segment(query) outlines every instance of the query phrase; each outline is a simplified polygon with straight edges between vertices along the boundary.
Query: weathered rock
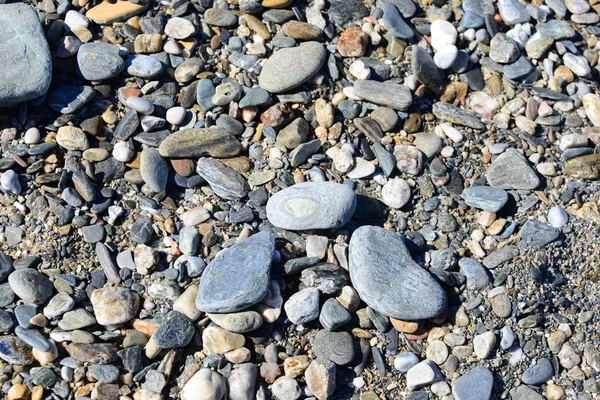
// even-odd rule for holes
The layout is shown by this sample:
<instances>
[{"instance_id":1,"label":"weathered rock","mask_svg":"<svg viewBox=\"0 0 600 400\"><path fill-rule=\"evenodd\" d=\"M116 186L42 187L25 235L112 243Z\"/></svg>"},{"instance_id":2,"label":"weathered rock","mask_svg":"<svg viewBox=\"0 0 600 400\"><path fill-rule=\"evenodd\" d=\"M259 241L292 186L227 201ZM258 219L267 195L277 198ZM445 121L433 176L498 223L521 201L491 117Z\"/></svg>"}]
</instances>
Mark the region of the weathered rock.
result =
<instances>
[{"instance_id":1,"label":"weathered rock","mask_svg":"<svg viewBox=\"0 0 600 400\"><path fill-rule=\"evenodd\" d=\"M200 158L197 163L197 173L206 180L214 191L218 196L228 200L235 200L246 196L250 190L250 188L246 180L236 171L222 162L212 158Z\"/></svg>"},{"instance_id":2,"label":"weathered rock","mask_svg":"<svg viewBox=\"0 0 600 400\"><path fill-rule=\"evenodd\" d=\"M239 154L242 149L238 140L232 135L223 129L217 128L195 128L184 130L170 135L162 141L158 149L161 156L169 158L190 158L206 156L225 158L233 157Z\"/></svg>"},{"instance_id":3,"label":"weathered rock","mask_svg":"<svg viewBox=\"0 0 600 400\"><path fill-rule=\"evenodd\" d=\"M493 187L500 188L509 190L516 189L533 190L539 186L540 181L536 173L531 167L526 159L516 149L509 148L497 158L488 169L485 174L489 183Z\"/></svg>"}]
</instances>

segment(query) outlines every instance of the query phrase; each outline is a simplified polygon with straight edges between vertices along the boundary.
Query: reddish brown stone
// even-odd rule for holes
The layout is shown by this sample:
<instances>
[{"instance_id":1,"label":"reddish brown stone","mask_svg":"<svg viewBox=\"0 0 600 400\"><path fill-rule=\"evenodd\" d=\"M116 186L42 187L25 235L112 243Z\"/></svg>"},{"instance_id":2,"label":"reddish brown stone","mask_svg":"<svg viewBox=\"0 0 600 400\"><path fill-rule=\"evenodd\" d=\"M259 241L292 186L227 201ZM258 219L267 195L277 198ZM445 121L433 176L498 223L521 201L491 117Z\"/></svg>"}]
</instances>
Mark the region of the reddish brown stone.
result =
<instances>
[{"instance_id":1,"label":"reddish brown stone","mask_svg":"<svg viewBox=\"0 0 600 400\"><path fill-rule=\"evenodd\" d=\"M172 166L176 173L182 176L187 177L193 175L195 169L194 162L190 159L171 159L170 161Z\"/></svg>"},{"instance_id":2,"label":"reddish brown stone","mask_svg":"<svg viewBox=\"0 0 600 400\"><path fill-rule=\"evenodd\" d=\"M140 97L142 94L141 90L136 88L127 88L122 91L122 97L126 99L130 97Z\"/></svg>"},{"instance_id":3,"label":"reddish brown stone","mask_svg":"<svg viewBox=\"0 0 600 400\"><path fill-rule=\"evenodd\" d=\"M352 27L344 31L340 37L337 45L339 54L345 57L362 57L365 53L369 37L367 33L362 31L360 27Z\"/></svg>"},{"instance_id":4,"label":"reddish brown stone","mask_svg":"<svg viewBox=\"0 0 600 400\"><path fill-rule=\"evenodd\" d=\"M279 127L285 122L293 117L293 110L285 103L279 103L272 106L265 111L261 116L261 121L266 125L274 127Z\"/></svg>"}]
</instances>

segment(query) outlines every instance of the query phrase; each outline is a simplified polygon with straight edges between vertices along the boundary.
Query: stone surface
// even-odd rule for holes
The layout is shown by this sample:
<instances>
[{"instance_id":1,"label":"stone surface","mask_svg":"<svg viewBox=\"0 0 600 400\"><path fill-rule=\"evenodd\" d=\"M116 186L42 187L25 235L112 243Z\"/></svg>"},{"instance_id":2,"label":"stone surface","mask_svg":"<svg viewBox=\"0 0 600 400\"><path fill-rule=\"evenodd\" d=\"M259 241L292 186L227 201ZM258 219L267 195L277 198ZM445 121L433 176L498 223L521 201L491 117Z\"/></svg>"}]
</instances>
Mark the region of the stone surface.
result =
<instances>
[{"instance_id":1,"label":"stone surface","mask_svg":"<svg viewBox=\"0 0 600 400\"><path fill-rule=\"evenodd\" d=\"M398 110L406 110L412 103L412 96L409 89L404 85L388 82L380 82L372 80L357 80L354 85L354 94L363 99L379 105L386 106Z\"/></svg>"},{"instance_id":2,"label":"stone surface","mask_svg":"<svg viewBox=\"0 0 600 400\"><path fill-rule=\"evenodd\" d=\"M463 190L461 196L469 206L475 207L484 210L484 211L497 212L505 205L508 200L508 193L504 190L499 188L483 186L472 186Z\"/></svg>"},{"instance_id":3,"label":"stone surface","mask_svg":"<svg viewBox=\"0 0 600 400\"><path fill-rule=\"evenodd\" d=\"M115 77L124 69L125 65L124 61L121 57L117 46L106 43L83 43L79 49L77 55L77 61L78 71L85 80L92 81L101 81Z\"/></svg>"},{"instance_id":4,"label":"stone surface","mask_svg":"<svg viewBox=\"0 0 600 400\"><path fill-rule=\"evenodd\" d=\"M108 287L97 289L92 292L91 298L92 304L94 308L94 312L97 322L102 325L117 325L122 324L130 320L137 314L139 307L139 295L127 288Z\"/></svg>"},{"instance_id":5,"label":"stone surface","mask_svg":"<svg viewBox=\"0 0 600 400\"><path fill-rule=\"evenodd\" d=\"M404 239L399 235L374 226L365 226L356 230L351 237L349 250L350 276L354 286L363 301L373 308L385 315L404 320L412 320L432 318L442 313L445 309L447 301L444 291L428 272L424 270L413 261L407 248ZM391 281L399 283L392 286L385 283Z\"/></svg>"},{"instance_id":6,"label":"stone surface","mask_svg":"<svg viewBox=\"0 0 600 400\"><path fill-rule=\"evenodd\" d=\"M12 290L16 295L27 303L40 304L44 304L52 295L53 288L51 283L47 276L38 272L39 271L28 269L20 269L11 273L8 277L8 282Z\"/></svg>"},{"instance_id":7,"label":"stone surface","mask_svg":"<svg viewBox=\"0 0 600 400\"><path fill-rule=\"evenodd\" d=\"M232 200L242 198L246 196L250 190L248 183L242 176L232 168L221 162L212 158L200 158L197 163L197 173L208 182L215 194L225 199Z\"/></svg>"},{"instance_id":8,"label":"stone surface","mask_svg":"<svg viewBox=\"0 0 600 400\"><path fill-rule=\"evenodd\" d=\"M458 400L488 400L490 397L492 392L494 381L493 375L485 366L478 366L469 371L456 380L452 386L452 395Z\"/></svg>"},{"instance_id":9,"label":"stone surface","mask_svg":"<svg viewBox=\"0 0 600 400\"><path fill-rule=\"evenodd\" d=\"M227 249L221 251L207 267L200 284L196 305L199 310L214 313L228 313L240 311L253 305L260 301L267 293L270 277L271 262L274 249L274 238L270 233L261 232Z\"/></svg>"},{"instance_id":10,"label":"stone surface","mask_svg":"<svg viewBox=\"0 0 600 400\"><path fill-rule=\"evenodd\" d=\"M298 184L282 190L270 198L267 204L267 217L272 224L279 228L291 230L327 229L343 227L352 216L356 207L356 196L350 186L327 182L313 182L309 183Z\"/></svg>"},{"instance_id":11,"label":"stone surface","mask_svg":"<svg viewBox=\"0 0 600 400\"><path fill-rule=\"evenodd\" d=\"M237 156L241 151L241 147L239 141L229 133L222 129L216 128L207 129L205 128L195 128L181 131L170 135L164 140L161 143L158 149L162 157L173 158L184 158L208 156L212 157L227 158Z\"/></svg>"},{"instance_id":12,"label":"stone surface","mask_svg":"<svg viewBox=\"0 0 600 400\"><path fill-rule=\"evenodd\" d=\"M497 158L488 169L485 174L491 187L506 189L516 189L533 190L539 186L540 181L536 173L531 167L526 159L517 151L513 149L508 149Z\"/></svg>"}]
</instances>

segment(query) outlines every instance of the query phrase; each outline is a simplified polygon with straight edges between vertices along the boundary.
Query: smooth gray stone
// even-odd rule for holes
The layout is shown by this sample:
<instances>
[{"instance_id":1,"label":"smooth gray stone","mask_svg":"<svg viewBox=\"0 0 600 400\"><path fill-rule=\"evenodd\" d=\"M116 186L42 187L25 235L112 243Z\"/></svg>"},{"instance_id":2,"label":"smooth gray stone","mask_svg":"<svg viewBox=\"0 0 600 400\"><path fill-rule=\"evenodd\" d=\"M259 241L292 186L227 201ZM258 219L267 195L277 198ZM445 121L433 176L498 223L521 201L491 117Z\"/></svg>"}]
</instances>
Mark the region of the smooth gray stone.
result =
<instances>
[{"instance_id":1,"label":"smooth gray stone","mask_svg":"<svg viewBox=\"0 0 600 400\"><path fill-rule=\"evenodd\" d=\"M487 0L465 0L462 5L462 6L465 11L472 12L482 17L486 14L494 14L495 10L494 6L491 1Z\"/></svg>"},{"instance_id":2,"label":"smooth gray stone","mask_svg":"<svg viewBox=\"0 0 600 400\"><path fill-rule=\"evenodd\" d=\"M131 75L135 77L146 78L152 78L162 73L164 68L164 64L160 62L157 58L145 55L137 55L127 60L126 64L127 68L127 72Z\"/></svg>"},{"instance_id":3,"label":"smooth gray stone","mask_svg":"<svg viewBox=\"0 0 600 400\"><path fill-rule=\"evenodd\" d=\"M106 232L104 226L100 225L88 225L90 226L85 226L80 229L82 229L83 237L84 241L88 243L95 243L99 242L103 240Z\"/></svg>"},{"instance_id":4,"label":"smooth gray stone","mask_svg":"<svg viewBox=\"0 0 600 400\"><path fill-rule=\"evenodd\" d=\"M357 80L354 85L354 94L359 97L375 104L389 107L398 110L405 110L409 108L412 103L412 96L409 88L401 84L390 82L380 82L372 80Z\"/></svg>"},{"instance_id":5,"label":"smooth gray stone","mask_svg":"<svg viewBox=\"0 0 600 400\"><path fill-rule=\"evenodd\" d=\"M477 366L466 373L456 380L452 386L452 393L456 400L489 400L492 392L494 380L493 374L485 366Z\"/></svg>"},{"instance_id":6,"label":"smooth gray stone","mask_svg":"<svg viewBox=\"0 0 600 400\"><path fill-rule=\"evenodd\" d=\"M101 81L115 77L124 69L125 63L119 53L119 47L108 43L97 43L85 43L80 46L77 55L77 63L78 71L83 78L89 81Z\"/></svg>"},{"instance_id":7,"label":"smooth gray stone","mask_svg":"<svg viewBox=\"0 0 600 400\"><path fill-rule=\"evenodd\" d=\"M305 324L318 318L319 316L319 297L320 293L318 289L313 287L309 287L298 291L300 292L295 293L288 299L284 305L285 312L289 320L294 324Z\"/></svg>"},{"instance_id":8,"label":"smooth gray stone","mask_svg":"<svg viewBox=\"0 0 600 400\"><path fill-rule=\"evenodd\" d=\"M113 136L118 139L126 140L133 136L140 125L140 121L137 112L133 110L128 110L118 124L113 133Z\"/></svg>"},{"instance_id":9,"label":"smooth gray stone","mask_svg":"<svg viewBox=\"0 0 600 400\"><path fill-rule=\"evenodd\" d=\"M489 269L493 269L512 259L517 256L519 252L516 246L512 245L508 245L499 250L495 251L491 253L482 260L483 265Z\"/></svg>"},{"instance_id":10,"label":"smooth gray stone","mask_svg":"<svg viewBox=\"0 0 600 400\"><path fill-rule=\"evenodd\" d=\"M5 284L0 284L0 307L5 307L10 305L14 303L15 299L15 294L8 283L3 283Z\"/></svg>"},{"instance_id":11,"label":"smooth gray stone","mask_svg":"<svg viewBox=\"0 0 600 400\"><path fill-rule=\"evenodd\" d=\"M140 169L142 177L150 189L154 192L158 193L163 192L166 188L169 172L169 168L167 162L159 153L155 148L147 148L142 151L140 163Z\"/></svg>"},{"instance_id":12,"label":"smooth gray stone","mask_svg":"<svg viewBox=\"0 0 600 400\"><path fill-rule=\"evenodd\" d=\"M518 60L511 64L505 65L503 71L505 76L509 79L515 80L520 79L530 74L535 68L526 56L521 56Z\"/></svg>"},{"instance_id":13,"label":"smooth gray stone","mask_svg":"<svg viewBox=\"0 0 600 400\"><path fill-rule=\"evenodd\" d=\"M543 246L550 243L558 238L560 234L559 230L551 226L534 219L530 219L524 224L519 233L520 240L519 247L521 248L526 247Z\"/></svg>"},{"instance_id":14,"label":"smooth gray stone","mask_svg":"<svg viewBox=\"0 0 600 400\"><path fill-rule=\"evenodd\" d=\"M524 372L522 376L522 380L524 384L537 386L543 384L550 380L554 374L554 368L551 361L547 358L543 358L528 367Z\"/></svg>"},{"instance_id":15,"label":"smooth gray stone","mask_svg":"<svg viewBox=\"0 0 600 400\"><path fill-rule=\"evenodd\" d=\"M520 385L510 391L510 395L512 400L545 400L545 397L534 390L525 385Z\"/></svg>"},{"instance_id":16,"label":"smooth gray stone","mask_svg":"<svg viewBox=\"0 0 600 400\"><path fill-rule=\"evenodd\" d=\"M441 120L480 130L485 128L485 124L474 114L448 103L442 102L438 102L433 105L432 111L434 115Z\"/></svg>"},{"instance_id":17,"label":"smooth gray stone","mask_svg":"<svg viewBox=\"0 0 600 400\"><path fill-rule=\"evenodd\" d=\"M329 4L328 15L340 26L352 21L357 21L369 15L369 10L361 0L331 0L326 4Z\"/></svg>"},{"instance_id":18,"label":"smooth gray stone","mask_svg":"<svg viewBox=\"0 0 600 400\"><path fill-rule=\"evenodd\" d=\"M574 38L577 34L576 30L566 21L553 19L545 23L537 24L536 29L539 32L541 32L550 36L556 40L570 39Z\"/></svg>"},{"instance_id":19,"label":"smooth gray stone","mask_svg":"<svg viewBox=\"0 0 600 400\"><path fill-rule=\"evenodd\" d=\"M187 346L193 338L195 331L192 321L183 314L173 310L167 314L167 316L161 323L158 329L152 337L158 346L164 349L169 349Z\"/></svg>"},{"instance_id":20,"label":"smooth gray stone","mask_svg":"<svg viewBox=\"0 0 600 400\"><path fill-rule=\"evenodd\" d=\"M213 158L200 158L197 163L197 173L208 182L212 189L218 196L228 200L236 200L245 197L250 190L248 183L244 177L227 165Z\"/></svg>"},{"instance_id":21,"label":"smooth gray stone","mask_svg":"<svg viewBox=\"0 0 600 400\"><path fill-rule=\"evenodd\" d=\"M29 269L21 269L13 272L9 275L8 280L10 286L14 293L27 303L39 304L43 304L52 296L53 288L52 284L47 276L35 270Z\"/></svg>"},{"instance_id":22,"label":"smooth gray stone","mask_svg":"<svg viewBox=\"0 0 600 400\"><path fill-rule=\"evenodd\" d=\"M216 255L214 259L206 268L202 276L197 297L195 303L197 308L202 311L212 313L230 313L243 310L259 302L267 293L270 280L270 272L275 243L274 236L267 232L260 232L229 248L223 250Z\"/></svg>"},{"instance_id":23,"label":"smooth gray stone","mask_svg":"<svg viewBox=\"0 0 600 400\"><path fill-rule=\"evenodd\" d=\"M419 46L415 45L412 47L411 62L412 73L416 76L417 80L438 94L442 92L446 85L446 81L441 70L440 70L427 50Z\"/></svg>"},{"instance_id":24,"label":"smooth gray stone","mask_svg":"<svg viewBox=\"0 0 600 400\"><path fill-rule=\"evenodd\" d=\"M485 175L490 186L510 190L516 189L529 190L533 190L539 186L540 180L536 173L529 164L523 155L514 149L510 148L496 158L486 172Z\"/></svg>"},{"instance_id":25,"label":"smooth gray stone","mask_svg":"<svg viewBox=\"0 0 600 400\"><path fill-rule=\"evenodd\" d=\"M500 210L505 205L508 200L508 194L504 189L485 186L471 186L471 187L464 189L461 196L465 201L467 205L481 209L485 211L496 212Z\"/></svg>"},{"instance_id":26,"label":"smooth gray stone","mask_svg":"<svg viewBox=\"0 0 600 400\"><path fill-rule=\"evenodd\" d=\"M19 339L28 345L40 351L45 352L50 350L51 346L45 336L40 332L34 329L26 329L18 325L15 329L15 333Z\"/></svg>"},{"instance_id":27,"label":"smooth gray stone","mask_svg":"<svg viewBox=\"0 0 600 400\"><path fill-rule=\"evenodd\" d=\"M259 77L259 86L272 93L282 93L297 87L307 81L317 73L323 64L327 56L327 52L323 45L317 42L306 42L296 47L281 49L272 55L266 62Z\"/></svg>"},{"instance_id":28,"label":"smooth gray stone","mask_svg":"<svg viewBox=\"0 0 600 400\"><path fill-rule=\"evenodd\" d=\"M278 228L290 230L335 229L345 225L354 213L356 206L356 196L351 186L330 182L308 182L294 185L280 191L270 198L267 204L266 211L269 222Z\"/></svg>"},{"instance_id":29,"label":"smooth gray stone","mask_svg":"<svg viewBox=\"0 0 600 400\"><path fill-rule=\"evenodd\" d=\"M311 267L319 263L320 259L317 257L302 257L288 260L284 265L275 268L272 272L274 276L279 275L291 275L299 273L303 270L307 268Z\"/></svg>"},{"instance_id":30,"label":"smooth gray stone","mask_svg":"<svg viewBox=\"0 0 600 400\"><path fill-rule=\"evenodd\" d=\"M350 241L349 250L349 267L351 280L361 299L374 309L387 316L403 320L415 320L432 318L441 314L446 309L447 301L445 292L430 274L413 261L402 236L375 226L363 226L354 231ZM395 282L394 286L388 283Z\"/></svg>"},{"instance_id":31,"label":"smooth gray stone","mask_svg":"<svg viewBox=\"0 0 600 400\"><path fill-rule=\"evenodd\" d=\"M346 331L336 332L325 330L320 330L315 336L313 344L313 349L317 357L317 358L327 360L341 366L348 364L354 359L354 346L352 336Z\"/></svg>"},{"instance_id":32,"label":"smooth gray stone","mask_svg":"<svg viewBox=\"0 0 600 400\"><path fill-rule=\"evenodd\" d=\"M201 241L200 233L198 231L195 227L183 227L179 232L179 247L182 253L186 255L194 255L197 251Z\"/></svg>"},{"instance_id":33,"label":"smooth gray stone","mask_svg":"<svg viewBox=\"0 0 600 400\"><path fill-rule=\"evenodd\" d=\"M414 37L414 32L410 25L405 21L397 7L393 4L387 2L383 4L382 9L384 14L383 17L383 22L389 33L395 37L402 39L410 39Z\"/></svg>"},{"instance_id":34,"label":"smooth gray stone","mask_svg":"<svg viewBox=\"0 0 600 400\"><path fill-rule=\"evenodd\" d=\"M15 4L7 4L0 6L0 48L2 48L2 57L0 57L0 69L1 73L0 86L0 107L10 107L22 102L37 98L45 94L49 90L52 74L52 62L51 55L44 31L40 22L40 18L34 8L27 4L19 3Z\"/></svg>"},{"instance_id":35,"label":"smooth gray stone","mask_svg":"<svg viewBox=\"0 0 600 400\"><path fill-rule=\"evenodd\" d=\"M258 312L249 310L235 313L219 314L210 313L206 315L211 319L210 320L222 328L232 332L243 333L259 329L263 322L263 318Z\"/></svg>"},{"instance_id":36,"label":"smooth gray stone","mask_svg":"<svg viewBox=\"0 0 600 400\"><path fill-rule=\"evenodd\" d=\"M169 158L192 158L206 156L222 158L227 158L236 156L242 151L242 147L239 141L233 135L221 128L193 128L177 132L170 135L161 142L158 150L161 156Z\"/></svg>"},{"instance_id":37,"label":"smooth gray stone","mask_svg":"<svg viewBox=\"0 0 600 400\"><path fill-rule=\"evenodd\" d=\"M97 380L101 382L105 382L110 383L118 381L120 374L119 368L114 365L110 365L92 364L89 368L90 374Z\"/></svg>"},{"instance_id":38,"label":"smooth gray stone","mask_svg":"<svg viewBox=\"0 0 600 400\"><path fill-rule=\"evenodd\" d=\"M270 101L270 96L268 92L262 88L258 87L253 88L249 89L239 102L239 107L242 108L256 106L264 105Z\"/></svg>"},{"instance_id":39,"label":"smooth gray stone","mask_svg":"<svg viewBox=\"0 0 600 400\"><path fill-rule=\"evenodd\" d=\"M13 261L11 257L5 253L1 251L0 252L0 281L2 281L12 272L14 268L13 265Z\"/></svg>"},{"instance_id":40,"label":"smooth gray stone","mask_svg":"<svg viewBox=\"0 0 600 400\"><path fill-rule=\"evenodd\" d=\"M210 79L202 79L198 81L196 92L196 100L198 104L203 110L208 111L215 107L211 99L215 93L216 89L213 83Z\"/></svg>"},{"instance_id":41,"label":"smooth gray stone","mask_svg":"<svg viewBox=\"0 0 600 400\"><path fill-rule=\"evenodd\" d=\"M460 268L460 272L466 277L467 281L467 288L470 290L480 290L486 288L490 283L490 278L488 273L484 267L477 261L471 258L462 258L458 264Z\"/></svg>"},{"instance_id":42,"label":"smooth gray stone","mask_svg":"<svg viewBox=\"0 0 600 400\"><path fill-rule=\"evenodd\" d=\"M347 278L342 268L335 264L325 262L303 270L301 274L301 279L306 286L311 287L317 287L322 292L326 294L336 294L340 292L343 287L347 285Z\"/></svg>"},{"instance_id":43,"label":"smooth gray stone","mask_svg":"<svg viewBox=\"0 0 600 400\"><path fill-rule=\"evenodd\" d=\"M314 154L321 148L321 143L320 139L316 139L309 142L301 144L294 149L290 154L290 165L293 167L298 167L304 163Z\"/></svg>"},{"instance_id":44,"label":"smooth gray stone","mask_svg":"<svg viewBox=\"0 0 600 400\"><path fill-rule=\"evenodd\" d=\"M522 23L526 23L530 20L530 16L524 4L517 0L498 0L498 10L501 15L504 22L508 25L514 25Z\"/></svg>"},{"instance_id":45,"label":"smooth gray stone","mask_svg":"<svg viewBox=\"0 0 600 400\"><path fill-rule=\"evenodd\" d=\"M100 242L97 242L95 248L97 258L109 282L116 284L120 283L121 279L119 274L119 270L114 259L107 246Z\"/></svg>"}]
</instances>

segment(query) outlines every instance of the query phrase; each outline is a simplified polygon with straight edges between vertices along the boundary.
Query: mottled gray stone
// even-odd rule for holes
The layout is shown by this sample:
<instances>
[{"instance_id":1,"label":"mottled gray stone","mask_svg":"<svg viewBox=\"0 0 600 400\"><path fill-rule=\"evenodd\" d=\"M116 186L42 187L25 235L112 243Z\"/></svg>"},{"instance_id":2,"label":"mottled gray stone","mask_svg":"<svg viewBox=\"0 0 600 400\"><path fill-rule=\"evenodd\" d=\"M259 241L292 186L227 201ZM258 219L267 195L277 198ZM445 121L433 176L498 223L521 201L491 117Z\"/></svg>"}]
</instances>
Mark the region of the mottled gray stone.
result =
<instances>
[{"instance_id":1,"label":"mottled gray stone","mask_svg":"<svg viewBox=\"0 0 600 400\"><path fill-rule=\"evenodd\" d=\"M291 186L277 193L269 199L266 210L269 221L275 226L282 229L295 230L326 229L338 228L345 225L352 216L356 207L356 196L351 186L329 182L309 182Z\"/></svg>"},{"instance_id":2,"label":"mottled gray stone","mask_svg":"<svg viewBox=\"0 0 600 400\"><path fill-rule=\"evenodd\" d=\"M212 158L200 158L197 163L197 173L207 181L213 190L218 196L228 200L235 200L246 196L250 190L249 186L245 178L233 169L220 161Z\"/></svg>"},{"instance_id":3,"label":"mottled gray stone","mask_svg":"<svg viewBox=\"0 0 600 400\"><path fill-rule=\"evenodd\" d=\"M121 57L117 46L107 43L85 43L81 45L77 54L77 63L78 71L85 80L92 81L100 81L112 78L118 75L124 69L125 63Z\"/></svg>"},{"instance_id":4,"label":"mottled gray stone","mask_svg":"<svg viewBox=\"0 0 600 400\"><path fill-rule=\"evenodd\" d=\"M252 236L245 240L219 252L205 270L202 276L197 297L195 303L199 310L212 313L231 313L245 309L259 302L267 293L270 280L270 268L275 244L273 235L267 232L262 232Z\"/></svg>"},{"instance_id":5,"label":"mottled gray stone","mask_svg":"<svg viewBox=\"0 0 600 400\"><path fill-rule=\"evenodd\" d=\"M174 133L170 135L162 141L159 147L159 152L163 157L172 158L190 158L206 156L225 158L233 157L239 154L242 149L241 145L235 137L223 129L217 128L193 128Z\"/></svg>"},{"instance_id":6,"label":"mottled gray stone","mask_svg":"<svg viewBox=\"0 0 600 400\"><path fill-rule=\"evenodd\" d=\"M532 190L538 187L540 180L536 173L531 167L523 155L514 149L510 148L496 158L485 174L490 186L509 190L514 189Z\"/></svg>"},{"instance_id":7,"label":"mottled gray stone","mask_svg":"<svg viewBox=\"0 0 600 400\"><path fill-rule=\"evenodd\" d=\"M557 239L560 234L559 230L551 226L534 219L530 219L524 224L519 233L520 240L519 247L526 247L543 246Z\"/></svg>"},{"instance_id":8,"label":"mottled gray stone","mask_svg":"<svg viewBox=\"0 0 600 400\"><path fill-rule=\"evenodd\" d=\"M504 206L508 200L508 194L504 189L485 186L472 186L463 190L461 196L469 206L478 208L486 211L495 212L499 211Z\"/></svg>"},{"instance_id":9,"label":"mottled gray stone","mask_svg":"<svg viewBox=\"0 0 600 400\"><path fill-rule=\"evenodd\" d=\"M376 310L387 316L405 320L415 320L432 318L440 314L445 310L447 303L445 292L430 274L413 261L402 237L394 233L375 226L364 226L359 228L354 232L350 241L349 252L350 276L354 286L363 301ZM394 286L388 283L395 282Z\"/></svg>"},{"instance_id":10,"label":"mottled gray stone","mask_svg":"<svg viewBox=\"0 0 600 400\"><path fill-rule=\"evenodd\" d=\"M52 284L46 275L42 274L35 270L29 269L21 269L13 272L9 275L8 280L10 286L14 293L27 303L42 304L46 302L52 295L53 288Z\"/></svg>"},{"instance_id":11,"label":"mottled gray stone","mask_svg":"<svg viewBox=\"0 0 600 400\"><path fill-rule=\"evenodd\" d=\"M412 96L409 88L400 84L392 82L380 82L372 80L357 80L354 85L354 94L359 97L375 104L389 107L398 110L406 110L412 103Z\"/></svg>"},{"instance_id":12,"label":"mottled gray stone","mask_svg":"<svg viewBox=\"0 0 600 400\"><path fill-rule=\"evenodd\" d=\"M460 272L466 277L467 281L467 288L471 290L480 290L486 288L490 283L490 279L488 273L482 265L477 261L471 258L462 258L459 262Z\"/></svg>"},{"instance_id":13,"label":"mottled gray stone","mask_svg":"<svg viewBox=\"0 0 600 400\"><path fill-rule=\"evenodd\" d=\"M263 320L261 316L258 312L249 310L235 313L219 314L209 313L207 315L214 323L231 332L244 333L258 329L262 324Z\"/></svg>"},{"instance_id":14,"label":"mottled gray stone","mask_svg":"<svg viewBox=\"0 0 600 400\"><path fill-rule=\"evenodd\" d=\"M554 368L551 361L547 358L542 358L537 361L529 366L524 372L522 376L522 380L524 384L537 386L545 383L553 377L554 373Z\"/></svg>"},{"instance_id":15,"label":"mottled gray stone","mask_svg":"<svg viewBox=\"0 0 600 400\"><path fill-rule=\"evenodd\" d=\"M183 347L189 344L195 332L192 321L183 314L173 310L168 313L166 317L161 323L158 329L154 334L152 338L158 346L164 349L167 349Z\"/></svg>"},{"instance_id":16,"label":"mottled gray stone","mask_svg":"<svg viewBox=\"0 0 600 400\"><path fill-rule=\"evenodd\" d=\"M485 366L477 366L466 373L456 380L452 386L452 393L456 400L489 400L491 395L494 381L493 375Z\"/></svg>"}]
</instances>

